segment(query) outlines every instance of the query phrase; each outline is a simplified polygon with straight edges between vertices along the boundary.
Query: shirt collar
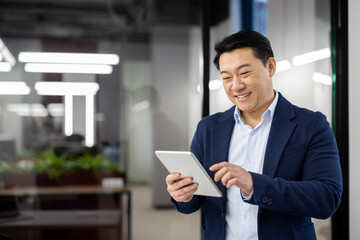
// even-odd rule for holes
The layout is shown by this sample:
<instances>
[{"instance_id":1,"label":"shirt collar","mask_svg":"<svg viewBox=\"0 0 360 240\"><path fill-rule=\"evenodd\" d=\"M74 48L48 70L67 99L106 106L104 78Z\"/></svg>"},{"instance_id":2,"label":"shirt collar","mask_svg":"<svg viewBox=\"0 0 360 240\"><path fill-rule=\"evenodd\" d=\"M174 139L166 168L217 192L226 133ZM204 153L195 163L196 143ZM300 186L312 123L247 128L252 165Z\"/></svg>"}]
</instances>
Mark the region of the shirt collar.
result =
<instances>
[{"instance_id":1,"label":"shirt collar","mask_svg":"<svg viewBox=\"0 0 360 240\"><path fill-rule=\"evenodd\" d=\"M268 108L263 114L261 118L263 120L269 116L269 114L271 118L273 117L274 113L278 100L279 97L278 96L279 94L274 89L275 97L274 99ZM235 108L234 117L236 124L242 123L241 124L245 125L244 121L241 116L240 114L240 110L236 107Z\"/></svg>"}]
</instances>

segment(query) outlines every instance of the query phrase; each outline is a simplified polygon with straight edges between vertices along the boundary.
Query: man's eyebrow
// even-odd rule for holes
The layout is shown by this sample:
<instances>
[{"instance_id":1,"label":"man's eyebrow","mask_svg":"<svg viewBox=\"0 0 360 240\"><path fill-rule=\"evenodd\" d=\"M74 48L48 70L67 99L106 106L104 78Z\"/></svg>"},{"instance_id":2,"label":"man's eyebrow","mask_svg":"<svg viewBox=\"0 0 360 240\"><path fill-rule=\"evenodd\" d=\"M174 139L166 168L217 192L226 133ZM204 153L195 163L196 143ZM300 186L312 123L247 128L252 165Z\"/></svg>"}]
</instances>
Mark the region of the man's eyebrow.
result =
<instances>
[{"instance_id":1,"label":"man's eyebrow","mask_svg":"<svg viewBox=\"0 0 360 240\"><path fill-rule=\"evenodd\" d=\"M252 65L250 63L246 63L244 64L243 64L237 67L237 70L240 70L242 68L247 67ZM227 73L229 72L227 71L223 70L225 71L220 71L220 74Z\"/></svg>"}]
</instances>

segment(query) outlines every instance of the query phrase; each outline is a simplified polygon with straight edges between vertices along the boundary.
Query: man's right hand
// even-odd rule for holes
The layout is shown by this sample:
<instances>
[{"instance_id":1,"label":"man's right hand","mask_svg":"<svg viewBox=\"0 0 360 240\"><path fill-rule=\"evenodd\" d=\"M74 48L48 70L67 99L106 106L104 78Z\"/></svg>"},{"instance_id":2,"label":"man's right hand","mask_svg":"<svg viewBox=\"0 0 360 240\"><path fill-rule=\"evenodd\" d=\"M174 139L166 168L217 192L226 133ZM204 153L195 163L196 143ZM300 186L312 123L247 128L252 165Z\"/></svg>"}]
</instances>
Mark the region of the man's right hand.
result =
<instances>
[{"instance_id":1,"label":"man's right hand","mask_svg":"<svg viewBox=\"0 0 360 240\"><path fill-rule=\"evenodd\" d=\"M173 199L178 202L188 202L193 198L193 194L194 194L198 187L198 184L193 182L192 178L188 177L186 178L180 179L180 173L170 173L166 178L167 190Z\"/></svg>"}]
</instances>

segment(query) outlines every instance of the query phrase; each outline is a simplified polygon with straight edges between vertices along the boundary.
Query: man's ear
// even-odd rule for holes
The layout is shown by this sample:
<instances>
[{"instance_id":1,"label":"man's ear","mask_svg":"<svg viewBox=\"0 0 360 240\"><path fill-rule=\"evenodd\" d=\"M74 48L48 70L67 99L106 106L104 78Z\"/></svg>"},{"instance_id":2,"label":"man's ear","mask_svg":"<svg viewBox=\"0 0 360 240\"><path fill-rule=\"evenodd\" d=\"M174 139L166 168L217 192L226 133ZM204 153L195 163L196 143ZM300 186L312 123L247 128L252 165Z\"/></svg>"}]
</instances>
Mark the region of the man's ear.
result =
<instances>
[{"instance_id":1,"label":"man's ear","mask_svg":"<svg viewBox=\"0 0 360 240\"><path fill-rule=\"evenodd\" d=\"M276 60L272 57L271 57L268 59L267 66L270 78L271 77L273 77L274 73L275 75L276 69Z\"/></svg>"}]
</instances>

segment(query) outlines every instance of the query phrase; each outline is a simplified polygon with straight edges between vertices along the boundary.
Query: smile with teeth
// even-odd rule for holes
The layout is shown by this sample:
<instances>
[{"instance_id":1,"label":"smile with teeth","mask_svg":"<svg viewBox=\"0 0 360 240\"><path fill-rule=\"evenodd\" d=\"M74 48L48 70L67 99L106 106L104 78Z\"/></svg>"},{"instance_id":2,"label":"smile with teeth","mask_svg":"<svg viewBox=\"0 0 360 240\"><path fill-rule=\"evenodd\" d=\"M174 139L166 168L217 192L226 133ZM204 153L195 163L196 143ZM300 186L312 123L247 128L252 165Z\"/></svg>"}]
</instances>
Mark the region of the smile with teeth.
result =
<instances>
[{"instance_id":1,"label":"smile with teeth","mask_svg":"<svg viewBox=\"0 0 360 240\"><path fill-rule=\"evenodd\" d=\"M241 95L235 96L239 99L241 99L246 97L250 95L252 93L250 92L243 95Z\"/></svg>"}]
</instances>

